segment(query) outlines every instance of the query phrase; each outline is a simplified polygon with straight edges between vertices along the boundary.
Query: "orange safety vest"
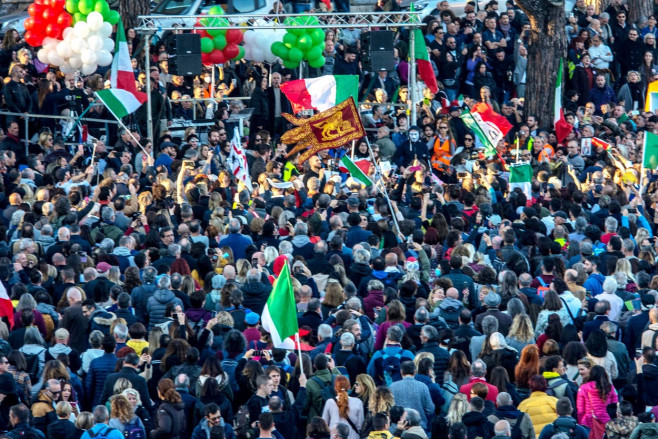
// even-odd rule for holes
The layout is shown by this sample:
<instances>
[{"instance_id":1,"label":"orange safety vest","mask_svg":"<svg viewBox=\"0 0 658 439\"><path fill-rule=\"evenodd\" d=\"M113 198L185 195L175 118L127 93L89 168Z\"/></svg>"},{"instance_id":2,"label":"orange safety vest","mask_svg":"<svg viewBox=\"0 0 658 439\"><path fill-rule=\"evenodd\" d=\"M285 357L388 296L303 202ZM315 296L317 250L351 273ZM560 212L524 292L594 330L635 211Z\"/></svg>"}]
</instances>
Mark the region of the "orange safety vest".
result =
<instances>
[{"instance_id":1,"label":"orange safety vest","mask_svg":"<svg viewBox=\"0 0 658 439\"><path fill-rule=\"evenodd\" d=\"M547 159L551 159L555 156L555 152L553 148L550 144L545 144L542 149L538 156L538 161L542 161L545 155L549 158Z\"/></svg>"},{"instance_id":2,"label":"orange safety vest","mask_svg":"<svg viewBox=\"0 0 658 439\"><path fill-rule=\"evenodd\" d=\"M440 170L444 167L450 166L451 154L451 146L453 149L455 144L453 140L449 139L442 141L437 137L435 137L434 145L432 149L433 153L431 159L431 163L433 168Z\"/></svg>"}]
</instances>

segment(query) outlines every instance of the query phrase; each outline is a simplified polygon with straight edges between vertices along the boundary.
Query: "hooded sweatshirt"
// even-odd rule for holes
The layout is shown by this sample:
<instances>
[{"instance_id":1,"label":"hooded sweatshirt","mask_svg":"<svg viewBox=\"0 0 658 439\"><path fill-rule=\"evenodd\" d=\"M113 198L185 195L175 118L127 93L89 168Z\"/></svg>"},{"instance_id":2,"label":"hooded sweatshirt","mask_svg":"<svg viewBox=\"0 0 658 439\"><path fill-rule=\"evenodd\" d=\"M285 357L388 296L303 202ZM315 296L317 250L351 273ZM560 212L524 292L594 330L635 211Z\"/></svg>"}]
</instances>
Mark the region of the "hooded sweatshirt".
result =
<instances>
[{"instance_id":1,"label":"hooded sweatshirt","mask_svg":"<svg viewBox=\"0 0 658 439\"><path fill-rule=\"evenodd\" d=\"M584 288L592 293L594 297L602 293L603 291L603 284L606 278L602 274L598 273L592 273L584 283Z\"/></svg>"}]
</instances>

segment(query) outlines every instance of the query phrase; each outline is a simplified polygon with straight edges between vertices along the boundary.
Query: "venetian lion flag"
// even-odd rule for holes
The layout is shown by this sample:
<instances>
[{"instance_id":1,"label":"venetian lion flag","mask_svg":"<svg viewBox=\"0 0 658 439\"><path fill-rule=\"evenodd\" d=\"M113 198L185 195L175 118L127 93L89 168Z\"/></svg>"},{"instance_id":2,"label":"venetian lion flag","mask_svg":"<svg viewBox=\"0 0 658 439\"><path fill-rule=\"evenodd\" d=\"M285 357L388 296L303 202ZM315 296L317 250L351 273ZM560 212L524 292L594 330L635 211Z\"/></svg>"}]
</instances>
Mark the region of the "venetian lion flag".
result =
<instances>
[{"instance_id":1,"label":"venetian lion flag","mask_svg":"<svg viewBox=\"0 0 658 439\"><path fill-rule=\"evenodd\" d=\"M517 165L513 164L510 165L510 176L509 181L510 187L510 191L518 187L521 188L524 193L529 198L531 198L531 184L533 173L532 166L528 163L522 163Z\"/></svg>"},{"instance_id":2,"label":"venetian lion flag","mask_svg":"<svg viewBox=\"0 0 658 439\"><path fill-rule=\"evenodd\" d=\"M414 53L417 66L418 72L422 80L432 93L438 93L438 84L429 57L424 37L420 29L413 29L414 41ZM411 7L411 11L414 11L414 6L412 2Z\"/></svg>"},{"instance_id":3,"label":"venetian lion flag","mask_svg":"<svg viewBox=\"0 0 658 439\"><path fill-rule=\"evenodd\" d=\"M566 121L562 105L562 84L563 62L564 61L560 60L557 79L556 80L554 102L554 126L557 139L559 143L562 143L569 133L573 132L573 126Z\"/></svg>"},{"instance_id":4,"label":"venetian lion flag","mask_svg":"<svg viewBox=\"0 0 658 439\"><path fill-rule=\"evenodd\" d=\"M115 54L112 64L110 80L112 88L96 92L96 95L117 118L122 118L135 112L147 99L147 94L142 92L137 91L134 75L123 26L120 19L117 30Z\"/></svg>"},{"instance_id":5,"label":"venetian lion flag","mask_svg":"<svg viewBox=\"0 0 658 439\"><path fill-rule=\"evenodd\" d=\"M646 169L654 170L658 169L658 135L652 133L647 131L644 136L643 157L643 167Z\"/></svg>"},{"instance_id":6,"label":"venetian lion flag","mask_svg":"<svg viewBox=\"0 0 658 439\"><path fill-rule=\"evenodd\" d=\"M298 163L302 164L312 156L322 150L327 149L337 148L365 136L365 132L354 100L351 96L344 101L332 108L305 119L299 119L289 114L282 114L286 119L295 126L284 134L281 138L281 142L288 145L293 144L297 145L287 154L287 158L299 152L304 151L299 155Z\"/></svg>"},{"instance_id":7,"label":"venetian lion flag","mask_svg":"<svg viewBox=\"0 0 658 439\"><path fill-rule=\"evenodd\" d=\"M311 109L321 111L327 110L346 100L350 96L357 100L359 79L358 75L327 75L316 78L304 79L289 81L281 85L281 90L291 102L294 114L306 109Z\"/></svg>"},{"instance_id":8,"label":"venetian lion flag","mask_svg":"<svg viewBox=\"0 0 658 439\"><path fill-rule=\"evenodd\" d=\"M285 340L299 332L297 317L297 309L296 307L288 260L286 260L280 273L276 281L264 308L261 318L263 328L270 333L274 348L289 348L293 346L290 341Z\"/></svg>"}]
</instances>

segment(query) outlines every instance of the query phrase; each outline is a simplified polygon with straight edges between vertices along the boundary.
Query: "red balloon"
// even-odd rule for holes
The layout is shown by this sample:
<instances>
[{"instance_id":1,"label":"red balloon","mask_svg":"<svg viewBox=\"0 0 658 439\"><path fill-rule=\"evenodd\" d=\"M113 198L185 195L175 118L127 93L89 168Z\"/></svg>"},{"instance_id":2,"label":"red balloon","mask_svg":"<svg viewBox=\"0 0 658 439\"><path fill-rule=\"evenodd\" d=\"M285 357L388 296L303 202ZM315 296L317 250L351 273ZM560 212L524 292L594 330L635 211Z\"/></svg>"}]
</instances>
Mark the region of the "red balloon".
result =
<instances>
[{"instance_id":1,"label":"red balloon","mask_svg":"<svg viewBox=\"0 0 658 439\"><path fill-rule=\"evenodd\" d=\"M32 17L28 17L24 22L24 27L26 31L31 31L33 28L34 24L34 20Z\"/></svg>"},{"instance_id":2,"label":"red balloon","mask_svg":"<svg viewBox=\"0 0 658 439\"><path fill-rule=\"evenodd\" d=\"M41 3L43 5L46 7L49 7L50 5L50 0L42 0Z\"/></svg>"},{"instance_id":3,"label":"red balloon","mask_svg":"<svg viewBox=\"0 0 658 439\"><path fill-rule=\"evenodd\" d=\"M29 31L27 32L26 32L24 36L25 40L29 45L33 47L37 47L41 45L43 41L43 36Z\"/></svg>"},{"instance_id":4,"label":"red balloon","mask_svg":"<svg viewBox=\"0 0 658 439\"><path fill-rule=\"evenodd\" d=\"M227 46L223 49L223 53L227 60L230 60L235 58L239 55L240 51L238 46L235 44L227 44Z\"/></svg>"},{"instance_id":5,"label":"red balloon","mask_svg":"<svg viewBox=\"0 0 658 439\"><path fill-rule=\"evenodd\" d=\"M210 59L210 53L202 53L201 56L202 64L205 65L211 65L212 63Z\"/></svg>"},{"instance_id":6,"label":"red balloon","mask_svg":"<svg viewBox=\"0 0 658 439\"><path fill-rule=\"evenodd\" d=\"M42 15L43 18L46 23L55 23L57 19L57 15L53 9L49 8L45 9Z\"/></svg>"},{"instance_id":7,"label":"red balloon","mask_svg":"<svg viewBox=\"0 0 658 439\"><path fill-rule=\"evenodd\" d=\"M33 17L33 30L32 28L33 33L42 34L44 34L47 23L45 22L41 16L37 16Z\"/></svg>"},{"instance_id":8,"label":"red balloon","mask_svg":"<svg viewBox=\"0 0 658 439\"><path fill-rule=\"evenodd\" d=\"M223 64L226 62L226 58L223 52L219 50L214 50L210 54L209 59L212 65L213 64Z\"/></svg>"},{"instance_id":9,"label":"red balloon","mask_svg":"<svg viewBox=\"0 0 658 439\"><path fill-rule=\"evenodd\" d=\"M28 12L30 16L35 17L41 17L45 8L41 5L36 3L32 3L28 8Z\"/></svg>"},{"instance_id":10,"label":"red balloon","mask_svg":"<svg viewBox=\"0 0 658 439\"><path fill-rule=\"evenodd\" d=\"M58 16L57 21L58 26L62 29L64 29L71 26L72 24L72 19L71 15L66 12L63 12Z\"/></svg>"},{"instance_id":11,"label":"red balloon","mask_svg":"<svg viewBox=\"0 0 658 439\"><path fill-rule=\"evenodd\" d=\"M66 0L50 0L50 7L56 11L57 12L64 11L65 7Z\"/></svg>"},{"instance_id":12,"label":"red balloon","mask_svg":"<svg viewBox=\"0 0 658 439\"><path fill-rule=\"evenodd\" d=\"M243 37L243 33L238 29L228 29L226 32L226 40L228 44L238 44L242 41Z\"/></svg>"},{"instance_id":13,"label":"red balloon","mask_svg":"<svg viewBox=\"0 0 658 439\"><path fill-rule=\"evenodd\" d=\"M53 38L58 39L61 37L62 29L56 24L51 23L47 25L46 30L46 35L49 37Z\"/></svg>"}]
</instances>

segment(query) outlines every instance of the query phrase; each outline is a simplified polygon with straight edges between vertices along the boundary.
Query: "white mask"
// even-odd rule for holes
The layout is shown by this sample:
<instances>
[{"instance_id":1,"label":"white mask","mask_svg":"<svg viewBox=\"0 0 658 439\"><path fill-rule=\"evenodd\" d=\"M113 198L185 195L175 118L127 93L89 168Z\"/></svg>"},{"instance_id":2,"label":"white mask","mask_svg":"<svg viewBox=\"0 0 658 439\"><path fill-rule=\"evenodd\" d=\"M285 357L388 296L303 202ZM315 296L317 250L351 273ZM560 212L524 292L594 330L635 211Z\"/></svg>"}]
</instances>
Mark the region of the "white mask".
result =
<instances>
[{"instance_id":1,"label":"white mask","mask_svg":"<svg viewBox=\"0 0 658 439\"><path fill-rule=\"evenodd\" d=\"M204 81L205 83L209 83L211 82L211 78L209 77L204 77Z\"/></svg>"},{"instance_id":2,"label":"white mask","mask_svg":"<svg viewBox=\"0 0 658 439\"><path fill-rule=\"evenodd\" d=\"M413 142L415 142L419 140L419 138L420 134L416 131L414 130L409 132L409 139Z\"/></svg>"}]
</instances>

